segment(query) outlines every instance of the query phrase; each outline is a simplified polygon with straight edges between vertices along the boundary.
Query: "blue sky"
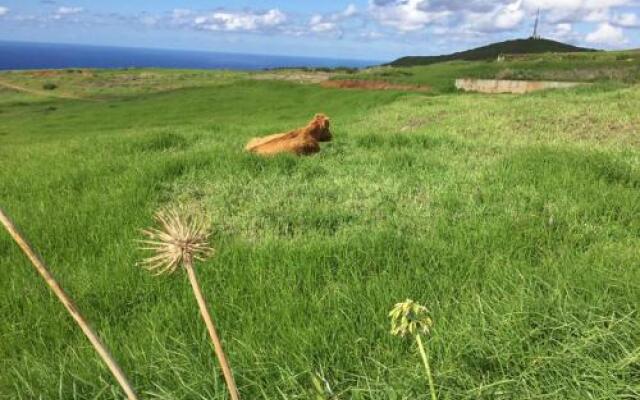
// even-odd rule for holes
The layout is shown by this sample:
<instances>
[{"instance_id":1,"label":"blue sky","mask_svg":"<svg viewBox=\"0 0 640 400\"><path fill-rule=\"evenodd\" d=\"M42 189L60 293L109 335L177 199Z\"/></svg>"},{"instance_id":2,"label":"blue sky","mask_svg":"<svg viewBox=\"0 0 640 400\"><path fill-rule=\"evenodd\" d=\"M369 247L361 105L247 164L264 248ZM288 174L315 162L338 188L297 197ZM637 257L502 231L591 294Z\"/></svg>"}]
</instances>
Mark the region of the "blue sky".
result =
<instances>
[{"instance_id":1,"label":"blue sky","mask_svg":"<svg viewBox=\"0 0 640 400\"><path fill-rule=\"evenodd\" d=\"M220 51L231 52L387 60L400 56L448 53L500 40L530 36L535 13L540 8L542 15L541 36L580 45L607 49L640 48L640 0L415 0L293 1L260 0L256 1L176 0L121 0L99 1L64 0L0 0L0 40L50 42Z\"/></svg>"}]
</instances>

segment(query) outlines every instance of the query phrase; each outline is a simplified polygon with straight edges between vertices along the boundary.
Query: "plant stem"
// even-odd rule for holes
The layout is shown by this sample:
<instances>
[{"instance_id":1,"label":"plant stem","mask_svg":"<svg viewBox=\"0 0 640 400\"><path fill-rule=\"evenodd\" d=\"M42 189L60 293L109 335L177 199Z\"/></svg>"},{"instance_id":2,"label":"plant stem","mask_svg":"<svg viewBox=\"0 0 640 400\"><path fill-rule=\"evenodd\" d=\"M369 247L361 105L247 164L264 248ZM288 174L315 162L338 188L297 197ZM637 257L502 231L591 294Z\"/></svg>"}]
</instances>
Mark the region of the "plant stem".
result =
<instances>
[{"instance_id":1,"label":"plant stem","mask_svg":"<svg viewBox=\"0 0 640 400\"><path fill-rule=\"evenodd\" d=\"M14 223L0 207L0 221L25 254L53 292L79 326L83 332L87 337L99 355L108 367L126 394L129 400L137 400L137 396L127 378L113 357L92 328L79 311L74 303L58 283L50 272L47 266L40 256L33 248L14 224Z\"/></svg>"},{"instance_id":2,"label":"plant stem","mask_svg":"<svg viewBox=\"0 0 640 400\"><path fill-rule=\"evenodd\" d=\"M187 271L188 277L198 304L200 311L202 317L208 330L209 335L213 343L215 352L221 366L224 377L232 400L239 400L239 395L230 366L225 355L221 342L219 338L214 324L209 312L192 264L192 258L185 256L184 259L184 266Z\"/></svg>"},{"instance_id":3,"label":"plant stem","mask_svg":"<svg viewBox=\"0 0 640 400\"><path fill-rule=\"evenodd\" d=\"M427 374L430 391L432 400L437 400L437 395L435 389L432 375L431 370L426 352L421 339L421 335L416 333L416 339L418 346L425 368Z\"/></svg>"}]
</instances>

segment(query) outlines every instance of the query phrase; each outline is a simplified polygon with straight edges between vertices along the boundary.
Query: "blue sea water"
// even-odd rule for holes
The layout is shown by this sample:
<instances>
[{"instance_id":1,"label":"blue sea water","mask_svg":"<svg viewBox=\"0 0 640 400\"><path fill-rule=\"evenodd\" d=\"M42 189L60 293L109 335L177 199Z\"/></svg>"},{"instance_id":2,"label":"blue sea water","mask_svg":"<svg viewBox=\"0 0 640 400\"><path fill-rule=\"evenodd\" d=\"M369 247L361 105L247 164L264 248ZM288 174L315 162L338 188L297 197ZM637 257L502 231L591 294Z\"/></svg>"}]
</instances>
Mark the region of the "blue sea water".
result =
<instances>
[{"instance_id":1,"label":"blue sea water","mask_svg":"<svg viewBox=\"0 0 640 400\"><path fill-rule=\"evenodd\" d=\"M47 69L76 68L113 68L148 67L190 69L213 69L256 70L286 67L363 67L382 63L374 61L263 55L156 49L109 47L80 45L15 42L0 42L0 70Z\"/></svg>"}]
</instances>

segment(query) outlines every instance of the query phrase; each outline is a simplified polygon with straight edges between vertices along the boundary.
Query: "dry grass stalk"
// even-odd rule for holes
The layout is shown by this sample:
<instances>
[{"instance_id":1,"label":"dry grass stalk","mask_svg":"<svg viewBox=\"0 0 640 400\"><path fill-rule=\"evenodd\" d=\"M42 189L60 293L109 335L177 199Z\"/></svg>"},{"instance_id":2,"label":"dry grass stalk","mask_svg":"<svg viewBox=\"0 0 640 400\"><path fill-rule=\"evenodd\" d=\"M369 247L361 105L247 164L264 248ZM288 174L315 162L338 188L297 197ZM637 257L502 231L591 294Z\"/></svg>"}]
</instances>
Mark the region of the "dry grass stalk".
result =
<instances>
[{"instance_id":1,"label":"dry grass stalk","mask_svg":"<svg viewBox=\"0 0 640 400\"><path fill-rule=\"evenodd\" d=\"M204 260L213 253L213 249L209 246L208 241L210 234L204 219L192 214L186 214L176 208L157 212L155 218L161 229L150 228L142 231L148 239L140 241L145 245L141 249L153 251L153 255L140 263L141 266L157 275L174 273L181 265L186 271L202 316L213 344L216 355L220 363L225 380L232 400L239 400L239 393L230 367L198 281L193 264L194 260Z\"/></svg>"},{"instance_id":2,"label":"dry grass stalk","mask_svg":"<svg viewBox=\"0 0 640 400\"><path fill-rule=\"evenodd\" d=\"M137 400L137 395L123 372L113 357L92 328L79 311L75 304L58 283L50 272L47 266L40 256L32 247L5 212L0 207L0 221L14 240L29 259L35 268L84 333L116 379L126 394L129 400Z\"/></svg>"}]
</instances>

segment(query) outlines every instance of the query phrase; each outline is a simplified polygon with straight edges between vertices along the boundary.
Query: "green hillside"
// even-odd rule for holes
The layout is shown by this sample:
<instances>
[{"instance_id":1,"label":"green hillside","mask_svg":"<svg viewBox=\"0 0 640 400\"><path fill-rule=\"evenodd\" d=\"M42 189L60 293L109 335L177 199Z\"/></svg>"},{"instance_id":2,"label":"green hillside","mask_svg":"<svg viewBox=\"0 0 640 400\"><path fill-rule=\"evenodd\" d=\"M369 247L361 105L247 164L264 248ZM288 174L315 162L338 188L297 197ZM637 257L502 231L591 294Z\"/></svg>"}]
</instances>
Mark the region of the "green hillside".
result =
<instances>
[{"instance_id":1,"label":"green hillside","mask_svg":"<svg viewBox=\"0 0 640 400\"><path fill-rule=\"evenodd\" d=\"M631 51L611 52L600 51L592 52L548 53L507 55L499 63L496 59L475 61L456 60L427 65L400 67L387 66L370 68L351 74L337 74L332 78L338 80L353 80L384 81L392 84L429 86L433 95L456 92L454 81L459 78L530 80L542 80L596 83L600 85L626 85L640 83L640 53Z\"/></svg>"},{"instance_id":2,"label":"green hillside","mask_svg":"<svg viewBox=\"0 0 640 400\"><path fill-rule=\"evenodd\" d=\"M390 335L389 309L408 297L427 305L435 322L430 336L424 337L439 400L562 399L640 399L640 115L640 85L625 84L543 92L524 96L327 89L316 84L274 80L286 74L204 71L126 70L69 70L0 73L0 203L21 228L127 373L142 400L229 400L185 273L155 277L135 265L149 253L140 251L141 229L152 225L152 215L160 207L184 205L203 212L210 222L215 256L195 266L244 400L430 400L416 344ZM0 400L122 400L121 392L87 341L8 235L0 230ZM260 158L242 151L248 139L304 125L317 111L330 115L334 137L316 156ZM418 68L408 79L445 82L443 64ZM635 66L627 57L603 52L592 56L614 58L604 62ZM540 65L566 65L545 54ZM502 63L456 61L462 73L466 65Z\"/></svg>"},{"instance_id":3,"label":"green hillside","mask_svg":"<svg viewBox=\"0 0 640 400\"><path fill-rule=\"evenodd\" d=\"M469 50L446 55L434 56L411 56L403 57L392 62L387 65L396 66L406 66L427 65L449 61L454 61L458 60L469 61L489 60L494 59L503 54L525 54L552 53L589 52L594 52L594 49L583 48L547 39L519 39L496 43Z\"/></svg>"}]
</instances>

